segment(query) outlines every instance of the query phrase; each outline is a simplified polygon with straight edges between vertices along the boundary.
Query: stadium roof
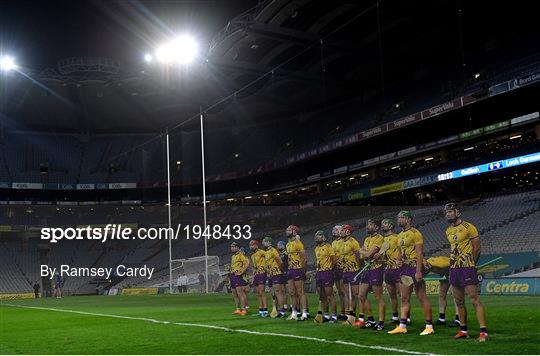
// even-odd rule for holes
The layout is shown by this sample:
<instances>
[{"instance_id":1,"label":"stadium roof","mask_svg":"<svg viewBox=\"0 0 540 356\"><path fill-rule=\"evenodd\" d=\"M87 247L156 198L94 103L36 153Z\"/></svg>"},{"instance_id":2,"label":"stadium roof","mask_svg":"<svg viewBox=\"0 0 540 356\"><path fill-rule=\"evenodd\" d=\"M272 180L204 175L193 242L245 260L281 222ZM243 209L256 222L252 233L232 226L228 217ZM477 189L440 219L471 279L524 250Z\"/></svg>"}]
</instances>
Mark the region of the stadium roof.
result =
<instances>
[{"instance_id":1,"label":"stadium roof","mask_svg":"<svg viewBox=\"0 0 540 356\"><path fill-rule=\"evenodd\" d=\"M196 114L201 106L208 108L210 130L213 123L222 130L228 127L235 130L252 129L254 125L284 123L293 128L304 126L297 117L355 98L363 102L400 83L414 83L424 78L460 67L459 36L465 36L464 53L489 51L503 44L486 34L470 35L478 27L473 18L484 9L468 3L461 33L458 24L457 4L453 1L376 2L293 0L258 1L206 2L88 2L79 10L62 1L33 10L24 5L12 6L2 4L2 19L7 21L2 35L3 49L17 52L32 80L12 73L3 90L2 112L20 127L52 130L103 132L158 131L175 125ZM182 25L189 28L207 48L206 60L164 81L163 71L143 66L143 53ZM99 57L111 58L110 62L119 64L110 72L65 70L67 58ZM25 26L36 20L43 30L38 41L35 32L24 31L8 20L14 16ZM494 19L502 19L509 14L493 9ZM234 96L218 105L211 106L234 91ZM17 40L29 42L22 49L14 45ZM331 118L338 123L343 118ZM79 31L82 23L86 32Z\"/></svg>"}]
</instances>

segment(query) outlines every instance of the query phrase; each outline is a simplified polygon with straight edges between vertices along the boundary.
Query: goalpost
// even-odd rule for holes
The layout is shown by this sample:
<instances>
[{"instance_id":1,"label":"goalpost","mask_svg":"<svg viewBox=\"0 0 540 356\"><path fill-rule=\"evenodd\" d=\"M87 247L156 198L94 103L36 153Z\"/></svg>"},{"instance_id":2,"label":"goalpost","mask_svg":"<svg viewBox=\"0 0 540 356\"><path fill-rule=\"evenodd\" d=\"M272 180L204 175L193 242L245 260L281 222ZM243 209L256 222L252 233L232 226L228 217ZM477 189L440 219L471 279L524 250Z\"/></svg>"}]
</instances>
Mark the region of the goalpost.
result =
<instances>
[{"instance_id":1,"label":"goalpost","mask_svg":"<svg viewBox=\"0 0 540 356\"><path fill-rule=\"evenodd\" d=\"M174 285L177 285L177 278L185 274L187 277L187 292L212 292L221 291L223 287L223 279L219 264L219 256L201 256L182 259L171 259L171 277ZM174 290L177 292L178 288Z\"/></svg>"},{"instance_id":2,"label":"goalpost","mask_svg":"<svg viewBox=\"0 0 540 356\"><path fill-rule=\"evenodd\" d=\"M168 227L170 232L168 240L169 264L169 292L173 294L173 266L172 251L172 234L171 209L171 189L170 166L170 153L169 130L167 127L166 134L166 148L167 170L167 197ZM206 185L205 164L204 141L204 130L202 106L200 108L200 128L202 172L202 194L203 216L203 229L206 229L207 225L207 214ZM206 238L204 238L204 264L205 268L204 272L205 284L205 288L204 292L208 293L210 289L209 283L210 269L210 263L208 253L208 243ZM216 256L211 256L217 258L217 272L219 275L219 258Z\"/></svg>"}]
</instances>

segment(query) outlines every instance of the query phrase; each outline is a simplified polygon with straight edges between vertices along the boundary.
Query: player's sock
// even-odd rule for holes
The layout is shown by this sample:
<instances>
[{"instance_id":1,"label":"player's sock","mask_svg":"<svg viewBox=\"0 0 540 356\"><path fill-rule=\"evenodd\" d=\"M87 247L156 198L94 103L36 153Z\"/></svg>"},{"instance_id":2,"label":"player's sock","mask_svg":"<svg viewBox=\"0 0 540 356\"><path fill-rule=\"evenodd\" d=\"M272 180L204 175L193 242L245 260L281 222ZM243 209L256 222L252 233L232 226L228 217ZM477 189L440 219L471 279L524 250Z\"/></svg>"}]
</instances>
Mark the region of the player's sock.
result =
<instances>
[{"instance_id":1,"label":"player's sock","mask_svg":"<svg viewBox=\"0 0 540 356\"><path fill-rule=\"evenodd\" d=\"M445 313L439 313L439 321L444 322L445 322Z\"/></svg>"},{"instance_id":2,"label":"player's sock","mask_svg":"<svg viewBox=\"0 0 540 356\"><path fill-rule=\"evenodd\" d=\"M360 321L364 321L364 318L365 316L362 312L359 316L359 319Z\"/></svg>"},{"instance_id":3,"label":"player's sock","mask_svg":"<svg viewBox=\"0 0 540 356\"><path fill-rule=\"evenodd\" d=\"M373 322L374 322L374 317L372 316L368 316L368 321Z\"/></svg>"},{"instance_id":4,"label":"player's sock","mask_svg":"<svg viewBox=\"0 0 540 356\"><path fill-rule=\"evenodd\" d=\"M400 325L398 325L402 328L405 328L406 330L407 326L407 318L401 318L400 321Z\"/></svg>"},{"instance_id":5,"label":"player's sock","mask_svg":"<svg viewBox=\"0 0 540 356\"><path fill-rule=\"evenodd\" d=\"M460 326L459 316L457 315L456 315L454 320L451 324L452 327L456 327Z\"/></svg>"},{"instance_id":6,"label":"player's sock","mask_svg":"<svg viewBox=\"0 0 540 356\"><path fill-rule=\"evenodd\" d=\"M487 335L487 327L481 327L480 330L481 333L486 333Z\"/></svg>"},{"instance_id":7,"label":"player's sock","mask_svg":"<svg viewBox=\"0 0 540 356\"><path fill-rule=\"evenodd\" d=\"M392 315L392 320L397 320L399 319L398 314L398 312L393 312Z\"/></svg>"},{"instance_id":8,"label":"player's sock","mask_svg":"<svg viewBox=\"0 0 540 356\"><path fill-rule=\"evenodd\" d=\"M460 327L461 332L466 333L468 333L468 329L467 325L463 324L461 324Z\"/></svg>"},{"instance_id":9,"label":"player's sock","mask_svg":"<svg viewBox=\"0 0 540 356\"><path fill-rule=\"evenodd\" d=\"M425 320L426 326L426 328L433 328L432 322L431 318L430 320Z\"/></svg>"}]
</instances>

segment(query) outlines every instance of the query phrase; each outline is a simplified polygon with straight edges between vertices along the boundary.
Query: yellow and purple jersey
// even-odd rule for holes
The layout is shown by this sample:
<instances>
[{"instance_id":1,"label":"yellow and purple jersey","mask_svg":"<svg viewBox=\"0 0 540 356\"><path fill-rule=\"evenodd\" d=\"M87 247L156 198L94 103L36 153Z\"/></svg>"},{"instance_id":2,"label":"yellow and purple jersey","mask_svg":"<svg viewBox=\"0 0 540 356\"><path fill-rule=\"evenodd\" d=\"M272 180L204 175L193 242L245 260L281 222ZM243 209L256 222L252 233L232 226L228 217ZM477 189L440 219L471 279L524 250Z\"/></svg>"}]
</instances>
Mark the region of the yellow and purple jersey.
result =
<instances>
[{"instance_id":1,"label":"yellow and purple jersey","mask_svg":"<svg viewBox=\"0 0 540 356\"><path fill-rule=\"evenodd\" d=\"M365 238L363 247L366 252L370 251L375 247L381 248L384 241L384 237L382 235L378 234L373 234L375 235L369 235ZM369 269L374 269L382 267L382 262L378 260L376 260L370 265Z\"/></svg>"},{"instance_id":2,"label":"yellow and purple jersey","mask_svg":"<svg viewBox=\"0 0 540 356\"><path fill-rule=\"evenodd\" d=\"M462 221L458 226L451 226L446 229L446 236L450 244L450 268L467 267L475 267L476 264L474 259L471 240L478 237L478 232L476 227L472 224L465 221Z\"/></svg>"},{"instance_id":3,"label":"yellow and purple jersey","mask_svg":"<svg viewBox=\"0 0 540 356\"><path fill-rule=\"evenodd\" d=\"M389 235L384 237L384 242L387 242L389 246L385 253L385 267L388 269L395 269L399 268L398 266L398 262L400 251L398 241L398 236L395 232Z\"/></svg>"},{"instance_id":4,"label":"yellow and purple jersey","mask_svg":"<svg viewBox=\"0 0 540 356\"><path fill-rule=\"evenodd\" d=\"M416 228L412 227L407 230L401 231L398 235L398 241L402 262L407 265L414 267L416 267L416 257L417 259L416 250L416 245L423 245L423 236Z\"/></svg>"},{"instance_id":5,"label":"yellow and purple jersey","mask_svg":"<svg viewBox=\"0 0 540 356\"><path fill-rule=\"evenodd\" d=\"M341 265L344 272L354 272L359 270L359 265L357 260L356 255L360 250L360 245L356 239L351 236L347 236L349 237L344 238L340 246Z\"/></svg>"},{"instance_id":6,"label":"yellow and purple jersey","mask_svg":"<svg viewBox=\"0 0 540 356\"><path fill-rule=\"evenodd\" d=\"M342 265L341 258L341 245L343 241L340 237L339 239L337 239L333 240L331 246L334 251L336 259L336 268L341 269L342 269L341 263Z\"/></svg>"},{"instance_id":7,"label":"yellow and purple jersey","mask_svg":"<svg viewBox=\"0 0 540 356\"><path fill-rule=\"evenodd\" d=\"M446 256L436 256L426 259L428 266L429 267L433 267L438 269L439 270L447 270L450 266L450 258Z\"/></svg>"},{"instance_id":8,"label":"yellow and purple jersey","mask_svg":"<svg viewBox=\"0 0 540 356\"><path fill-rule=\"evenodd\" d=\"M303 262L304 263L302 255L304 251L304 247L302 243L299 238L295 237L286 244L286 250L288 257L288 269L297 269L304 268Z\"/></svg>"},{"instance_id":9,"label":"yellow and purple jersey","mask_svg":"<svg viewBox=\"0 0 540 356\"><path fill-rule=\"evenodd\" d=\"M265 262L266 270L269 276L273 276L282 274L283 272L279 264L275 258L279 258L279 253L277 249L273 247L269 247L265 252Z\"/></svg>"},{"instance_id":10,"label":"yellow and purple jersey","mask_svg":"<svg viewBox=\"0 0 540 356\"><path fill-rule=\"evenodd\" d=\"M332 270L333 268L332 258L336 256L331 245L327 243L323 244L315 247L316 267L317 271L325 271Z\"/></svg>"},{"instance_id":11,"label":"yellow and purple jersey","mask_svg":"<svg viewBox=\"0 0 540 356\"><path fill-rule=\"evenodd\" d=\"M241 252L236 252L236 253L232 255L230 271L234 274L239 274L245 272L246 269L249 265L249 259Z\"/></svg>"},{"instance_id":12,"label":"yellow and purple jersey","mask_svg":"<svg viewBox=\"0 0 540 356\"><path fill-rule=\"evenodd\" d=\"M251 256L252 263L253 265L255 275L256 274L266 273L266 256L265 251L261 249L257 249Z\"/></svg>"}]
</instances>

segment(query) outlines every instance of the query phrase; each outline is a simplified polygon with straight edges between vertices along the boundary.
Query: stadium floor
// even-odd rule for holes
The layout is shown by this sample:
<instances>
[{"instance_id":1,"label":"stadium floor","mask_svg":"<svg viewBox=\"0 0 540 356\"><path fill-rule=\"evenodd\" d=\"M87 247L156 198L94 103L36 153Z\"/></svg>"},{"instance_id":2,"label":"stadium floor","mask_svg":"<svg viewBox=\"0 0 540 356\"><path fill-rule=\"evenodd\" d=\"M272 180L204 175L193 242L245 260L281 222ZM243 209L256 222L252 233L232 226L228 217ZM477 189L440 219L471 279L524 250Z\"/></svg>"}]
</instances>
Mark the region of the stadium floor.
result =
<instances>
[{"instance_id":1,"label":"stadium floor","mask_svg":"<svg viewBox=\"0 0 540 356\"><path fill-rule=\"evenodd\" d=\"M455 328L437 326L435 335L424 337L418 335L423 326L418 301L413 301L412 324L407 335L390 335L372 330L362 330L349 326L333 324L315 325L312 320L300 322L250 316L232 316L232 297L228 295L191 295L129 296L94 296L2 302L0 309L0 354L21 354L253 354L369 354L410 353L471 354L539 354L540 299L533 297L483 296L483 301L486 306L490 341L482 344L475 341L479 329L474 314L470 311L469 329L472 337L467 340L452 340ZM316 309L316 295L309 295L312 314ZM251 295L250 304L255 312L256 301ZM436 306L436 297L431 297L432 303Z\"/></svg>"}]
</instances>

